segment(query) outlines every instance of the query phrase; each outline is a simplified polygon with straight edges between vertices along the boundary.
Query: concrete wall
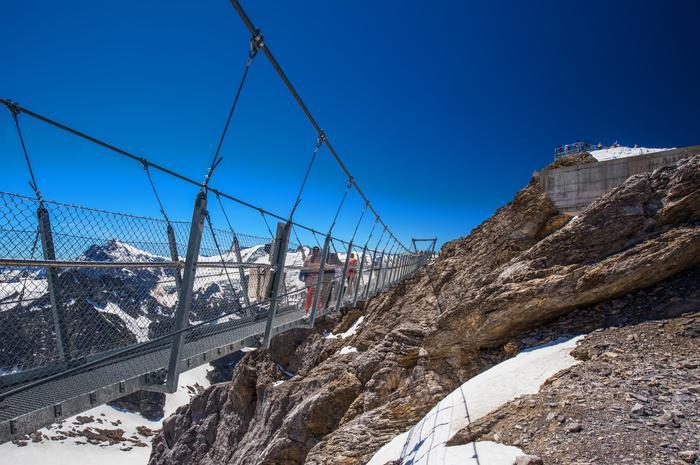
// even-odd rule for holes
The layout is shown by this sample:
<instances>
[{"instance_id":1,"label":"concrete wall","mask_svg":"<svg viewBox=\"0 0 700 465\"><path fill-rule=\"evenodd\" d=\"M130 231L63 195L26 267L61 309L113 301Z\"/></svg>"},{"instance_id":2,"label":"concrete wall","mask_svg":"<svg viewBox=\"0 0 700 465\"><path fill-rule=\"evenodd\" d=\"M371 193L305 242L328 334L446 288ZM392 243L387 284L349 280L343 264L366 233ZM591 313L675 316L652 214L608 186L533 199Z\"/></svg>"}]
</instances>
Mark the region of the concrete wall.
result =
<instances>
[{"instance_id":1,"label":"concrete wall","mask_svg":"<svg viewBox=\"0 0 700 465\"><path fill-rule=\"evenodd\" d=\"M683 158L700 155L700 145L684 148L581 165L554 169L546 169L534 175L557 207L563 212L575 214L582 210L594 200L623 182L632 175L652 171L658 168L672 164Z\"/></svg>"}]
</instances>

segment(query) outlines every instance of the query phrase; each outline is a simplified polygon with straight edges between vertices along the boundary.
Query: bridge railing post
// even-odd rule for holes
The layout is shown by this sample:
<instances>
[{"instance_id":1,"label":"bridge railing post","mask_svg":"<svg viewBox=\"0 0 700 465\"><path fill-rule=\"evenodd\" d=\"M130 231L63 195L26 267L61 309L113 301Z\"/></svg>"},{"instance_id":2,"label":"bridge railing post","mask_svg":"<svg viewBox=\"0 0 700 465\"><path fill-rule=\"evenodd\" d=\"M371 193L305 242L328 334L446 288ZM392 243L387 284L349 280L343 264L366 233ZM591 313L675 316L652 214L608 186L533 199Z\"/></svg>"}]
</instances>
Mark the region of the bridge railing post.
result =
<instances>
[{"instance_id":1,"label":"bridge railing post","mask_svg":"<svg viewBox=\"0 0 700 465\"><path fill-rule=\"evenodd\" d=\"M400 273L403 262L404 256L399 254L396 258L392 275L392 282L395 283L399 282L401 278L401 273Z\"/></svg>"},{"instance_id":2,"label":"bridge railing post","mask_svg":"<svg viewBox=\"0 0 700 465\"><path fill-rule=\"evenodd\" d=\"M233 235L232 244L237 263L238 263L238 272L245 305L246 307L250 307L250 302L248 290L248 286L245 280L245 273L244 269L242 265L242 256L239 241L236 233L234 231Z\"/></svg>"},{"instance_id":3,"label":"bridge railing post","mask_svg":"<svg viewBox=\"0 0 700 465\"><path fill-rule=\"evenodd\" d=\"M367 246L365 245L362 252L359 269L357 275L354 292L353 303L353 307L357 306L357 302L359 294L360 285L362 278L362 276L365 260L367 250Z\"/></svg>"},{"instance_id":4,"label":"bridge railing post","mask_svg":"<svg viewBox=\"0 0 700 465\"><path fill-rule=\"evenodd\" d=\"M393 279L393 273L396 260L396 254L390 253L387 260L387 268L385 274L384 285L384 289L385 289L391 286L393 282L392 277Z\"/></svg>"},{"instance_id":5,"label":"bridge railing post","mask_svg":"<svg viewBox=\"0 0 700 465\"><path fill-rule=\"evenodd\" d=\"M394 283L397 283L401 278L401 273L400 273L404 258L404 256L400 254L398 256L397 254L396 262L394 266L394 271L392 277Z\"/></svg>"},{"instance_id":6,"label":"bridge railing post","mask_svg":"<svg viewBox=\"0 0 700 465\"><path fill-rule=\"evenodd\" d=\"M184 270L175 314L173 331L175 332L172 340L165 387L166 392L176 392L180 371L180 354L184 339L184 329L189 325L189 321L197 263L200 249L204 223L206 215L207 199L206 191L202 189L198 194L195 203L185 259Z\"/></svg>"},{"instance_id":7,"label":"bridge railing post","mask_svg":"<svg viewBox=\"0 0 700 465\"><path fill-rule=\"evenodd\" d=\"M385 253L383 250L379 256L378 267L375 281L376 281L374 289L372 295L376 295L375 294L380 291L383 264L384 260Z\"/></svg>"},{"instance_id":8,"label":"bridge railing post","mask_svg":"<svg viewBox=\"0 0 700 465\"><path fill-rule=\"evenodd\" d=\"M275 316L279 305L279 301L282 290L281 284L284 278L285 264L286 256L291 229L291 222L284 223L280 222L277 225L276 234L271 251L270 258L273 269L273 275L272 284L270 292L270 305L263 340L263 347L269 347Z\"/></svg>"},{"instance_id":9,"label":"bridge railing post","mask_svg":"<svg viewBox=\"0 0 700 465\"><path fill-rule=\"evenodd\" d=\"M408 276L412 275L419 257L416 255L411 255L410 260L406 270L406 276Z\"/></svg>"},{"instance_id":10,"label":"bridge railing post","mask_svg":"<svg viewBox=\"0 0 700 465\"><path fill-rule=\"evenodd\" d=\"M50 302L57 349L57 354L60 361L70 360L70 345L69 336L66 332L63 304L58 283L58 272L57 268L48 266L46 269L47 289ZM38 210L38 224L44 259L52 261L56 260L55 246L53 238L49 214L41 199Z\"/></svg>"},{"instance_id":11,"label":"bridge railing post","mask_svg":"<svg viewBox=\"0 0 700 465\"><path fill-rule=\"evenodd\" d=\"M345 292L345 286L347 279L347 275L350 259L352 253L353 241L351 240L348 247L346 258L343 268L342 273L340 280L335 307L334 312L339 312Z\"/></svg>"},{"instance_id":12,"label":"bridge railing post","mask_svg":"<svg viewBox=\"0 0 700 465\"><path fill-rule=\"evenodd\" d=\"M170 255L172 261L177 262L179 259L179 255L177 249L177 245L174 230L171 223L168 221L166 230L168 242L169 251ZM179 297L182 285L182 277L180 269L175 269L175 278L176 292Z\"/></svg>"},{"instance_id":13,"label":"bridge railing post","mask_svg":"<svg viewBox=\"0 0 700 465\"><path fill-rule=\"evenodd\" d=\"M366 299L369 297L370 289L372 282L372 280L374 273L375 262L377 257L377 252L375 249L374 253L370 254L370 272L368 278L367 284L363 290L363 298Z\"/></svg>"},{"instance_id":14,"label":"bridge railing post","mask_svg":"<svg viewBox=\"0 0 700 465\"><path fill-rule=\"evenodd\" d=\"M320 297L324 289L324 284L325 266L327 259L331 238L330 234L328 234L325 239L323 248L321 254L320 266L314 293L309 320L309 326L313 327Z\"/></svg>"}]
</instances>

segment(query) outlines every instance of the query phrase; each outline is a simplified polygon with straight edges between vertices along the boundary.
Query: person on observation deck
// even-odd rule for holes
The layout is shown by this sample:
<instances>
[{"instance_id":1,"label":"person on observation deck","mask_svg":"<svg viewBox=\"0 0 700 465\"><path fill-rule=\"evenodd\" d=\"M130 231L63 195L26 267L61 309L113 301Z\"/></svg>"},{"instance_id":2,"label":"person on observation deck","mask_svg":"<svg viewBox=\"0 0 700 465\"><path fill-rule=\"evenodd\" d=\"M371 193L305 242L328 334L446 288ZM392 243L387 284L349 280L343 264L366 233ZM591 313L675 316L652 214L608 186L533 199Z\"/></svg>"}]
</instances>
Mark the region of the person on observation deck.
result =
<instances>
[{"instance_id":1,"label":"person on observation deck","mask_svg":"<svg viewBox=\"0 0 700 465\"><path fill-rule=\"evenodd\" d=\"M348 288L350 290L354 289L358 274L358 261L355 253L351 253L348 264L347 272L347 276Z\"/></svg>"},{"instance_id":2,"label":"person on observation deck","mask_svg":"<svg viewBox=\"0 0 700 465\"><path fill-rule=\"evenodd\" d=\"M305 306L307 317L313 301L313 297L316 290L317 283L320 270L320 247L314 246L311 253L304 262L302 270L303 280L306 287L306 304Z\"/></svg>"}]
</instances>

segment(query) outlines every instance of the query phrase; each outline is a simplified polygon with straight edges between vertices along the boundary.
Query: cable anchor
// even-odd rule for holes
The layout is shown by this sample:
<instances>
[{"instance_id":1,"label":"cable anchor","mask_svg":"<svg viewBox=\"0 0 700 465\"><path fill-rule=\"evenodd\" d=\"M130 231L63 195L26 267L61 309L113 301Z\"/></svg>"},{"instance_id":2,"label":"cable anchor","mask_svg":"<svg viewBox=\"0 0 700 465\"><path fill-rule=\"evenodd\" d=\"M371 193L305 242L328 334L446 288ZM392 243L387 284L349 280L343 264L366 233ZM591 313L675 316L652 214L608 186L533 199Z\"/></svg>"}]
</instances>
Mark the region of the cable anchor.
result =
<instances>
[{"instance_id":1,"label":"cable anchor","mask_svg":"<svg viewBox=\"0 0 700 465\"><path fill-rule=\"evenodd\" d=\"M21 111L21 108L18 103L8 99L7 103L7 107L10 112L15 120Z\"/></svg>"},{"instance_id":2,"label":"cable anchor","mask_svg":"<svg viewBox=\"0 0 700 465\"><path fill-rule=\"evenodd\" d=\"M256 29L255 34L251 37L250 42L250 47L249 58L251 59L255 57L258 51L264 47L264 38L260 30L261 29Z\"/></svg>"}]
</instances>

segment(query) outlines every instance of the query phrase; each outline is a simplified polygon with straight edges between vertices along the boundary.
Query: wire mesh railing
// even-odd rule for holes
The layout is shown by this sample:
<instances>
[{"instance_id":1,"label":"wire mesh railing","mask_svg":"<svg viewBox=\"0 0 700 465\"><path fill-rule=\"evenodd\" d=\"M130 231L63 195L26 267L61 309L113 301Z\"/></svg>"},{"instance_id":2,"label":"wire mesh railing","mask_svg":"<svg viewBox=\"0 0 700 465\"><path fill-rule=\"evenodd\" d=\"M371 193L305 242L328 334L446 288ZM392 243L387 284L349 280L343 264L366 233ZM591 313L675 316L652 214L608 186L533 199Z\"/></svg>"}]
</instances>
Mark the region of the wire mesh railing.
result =
<instances>
[{"instance_id":1,"label":"wire mesh railing","mask_svg":"<svg viewBox=\"0 0 700 465\"><path fill-rule=\"evenodd\" d=\"M103 354L156 341L175 332L175 314L180 295L178 289L189 231L187 223L123 214L35 199L15 194L0 193L0 368L0 386L42 377L47 373L83 364ZM304 317L310 309L309 295L318 287L320 295L317 305L320 313L369 297L394 280L398 257L355 247L350 250L352 266L344 266L349 260L345 242L333 239L324 269L323 286L314 286L305 278L306 258L312 255L311 247L290 241L285 253L282 285L277 296L270 296L270 284L274 271L270 256L272 244L268 238L238 233L213 227L203 229L192 289L192 296L186 326L242 325L267 317L271 298L278 298L279 315L297 311ZM42 220L49 226L42 229Z\"/></svg>"},{"instance_id":2,"label":"wire mesh railing","mask_svg":"<svg viewBox=\"0 0 700 465\"><path fill-rule=\"evenodd\" d=\"M266 345L270 337L291 327L312 326L315 318L371 297L409 275L424 263L428 254L395 254L354 245L329 236L324 250L289 239L292 223L280 223L274 240L215 227L208 216L200 225L109 212L0 192L0 396L0 441L7 439L142 388L170 391L181 370L232 351L241 345ZM192 246L193 231L200 230L196 259L188 263L188 251ZM194 266L187 304L182 304L188 284L183 279L188 265ZM282 272L278 289L272 285L277 272ZM281 243L284 249L276 262L274 253ZM321 274L319 253L327 253ZM178 313L184 311L185 320L178 326Z\"/></svg>"}]
</instances>

